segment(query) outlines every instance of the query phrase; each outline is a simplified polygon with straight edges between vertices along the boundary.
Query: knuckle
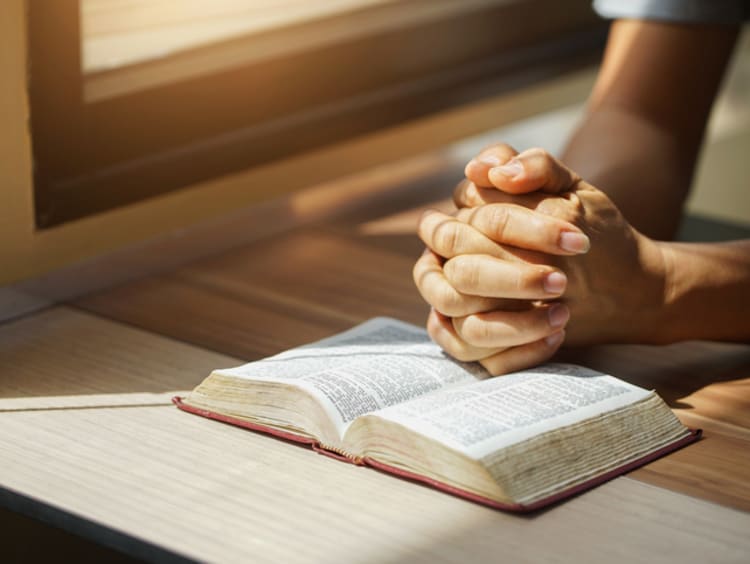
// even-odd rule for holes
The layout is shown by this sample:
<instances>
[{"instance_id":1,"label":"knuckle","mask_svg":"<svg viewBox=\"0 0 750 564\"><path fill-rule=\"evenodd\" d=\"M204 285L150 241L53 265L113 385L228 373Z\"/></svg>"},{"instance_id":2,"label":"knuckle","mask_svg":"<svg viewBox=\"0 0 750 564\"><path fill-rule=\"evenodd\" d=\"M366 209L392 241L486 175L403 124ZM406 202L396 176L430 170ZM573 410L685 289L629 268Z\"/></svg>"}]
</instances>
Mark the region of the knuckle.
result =
<instances>
[{"instance_id":1,"label":"knuckle","mask_svg":"<svg viewBox=\"0 0 750 564\"><path fill-rule=\"evenodd\" d=\"M453 192L453 201L457 208L468 207L473 207L479 204L478 197L474 184L470 181L465 179L457 184Z\"/></svg>"},{"instance_id":2,"label":"knuckle","mask_svg":"<svg viewBox=\"0 0 750 564\"><path fill-rule=\"evenodd\" d=\"M420 218L417 225L417 234L423 242L427 242L430 230L429 225L429 215L423 214Z\"/></svg>"},{"instance_id":3,"label":"knuckle","mask_svg":"<svg viewBox=\"0 0 750 564\"><path fill-rule=\"evenodd\" d=\"M504 242L509 231L508 227L511 215L509 210L506 206L497 204L485 207L486 218L492 238L499 242Z\"/></svg>"},{"instance_id":4,"label":"knuckle","mask_svg":"<svg viewBox=\"0 0 750 564\"><path fill-rule=\"evenodd\" d=\"M478 346L484 346L491 342L492 336L491 326L476 316L467 316L461 325L460 335L469 343Z\"/></svg>"},{"instance_id":5,"label":"knuckle","mask_svg":"<svg viewBox=\"0 0 750 564\"><path fill-rule=\"evenodd\" d=\"M480 270L478 264L473 260L450 260L445 264L444 269L445 274L452 286L460 291L472 292L478 285L480 277Z\"/></svg>"},{"instance_id":6,"label":"knuckle","mask_svg":"<svg viewBox=\"0 0 750 564\"><path fill-rule=\"evenodd\" d=\"M536 207L535 210L543 214L560 218L565 214L565 207L559 199L554 197L549 197L540 201Z\"/></svg>"},{"instance_id":7,"label":"knuckle","mask_svg":"<svg viewBox=\"0 0 750 564\"><path fill-rule=\"evenodd\" d=\"M460 313L460 295L450 286L446 284L441 287L434 295L434 299L430 303L436 310L445 315L452 316Z\"/></svg>"},{"instance_id":8,"label":"knuckle","mask_svg":"<svg viewBox=\"0 0 750 564\"><path fill-rule=\"evenodd\" d=\"M460 248L461 238L461 230L459 224L455 221L450 220L442 222L434 228L433 233L432 240L436 248L443 256L456 254Z\"/></svg>"},{"instance_id":9,"label":"knuckle","mask_svg":"<svg viewBox=\"0 0 750 564\"><path fill-rule=\"evenodd\" d=\"M573 224L577 224L581 217L582 210L579 200L576 204L568 198L554 197L550 197L540 201L536 208L538 212Z\"/></svg>"},{"instance_id":10,"label":"knuckle","mask_svg":"<svg viewBox=\"0 0 750 564\"><path fill-rule=\"evenodd\" d=\"M468 181L466 180L461 180L455 187L453 191L453 200L457 207L461 207L461 203L464 201L465 197L466 185Z\"/></svg>"},{"instance_id":11,"label":"knuckle","mask_svg":"<svg viewBox=\"0 0 750 564\"><path fill-rule=\"evenodd\" d=\"M436 316L431 314L427 317L426 328L428 334L434 342L440 343L441 339L440 334L441 328L438 320Z\"/></svg>"},{"instance_id":12,"label":"knuckle","mask_svg":"<svg viewBox=\"0 0 750 564\"><path fill-rule=\"evenodd\" d=\"M555 157L552 156L552 153L541 147L534 147L528 150L527 154L531 157L539 161L540 164L547 166L554 164L556 162Z\"/></svg>"},{"instance_id":13,"label":"knuckle","mask_svg":"<svg viewBox=\"0 0 750 564\"><path fill-rule=\"evenodd\" d=\"M430 277L420 265L416 264L412 270L413 280L418 290L422 296L427 302L431 302L430 297L433 292L433 284L431 280L429 280Z\"/></svg>"},{"instance_id":14,"label":"knuckle","mask_svg":"<svg viewBox=\"0 0 750 564\"><path fill-rule=\"evenodd\" d=\"M427 330L430 337L435 342L453 357L461 361L471 361L475 359L472 350L459 340L449 335L447 331L436 321L432 321L432 319L428 319Z\"/></svg>"},{"instance_id":15,"label":"knuckle","mask_svg":"<svg viewBox=\"0 0 750 564\"><path fill-rule=\"evenodd\" d=\"M423 280L422 270L422 266L420 260L417 260L412 268L412 277L415 284L418 288L421 288Z\"/></svg>"},{"instance_id":16,"label":"knuckle","mask_svg":"<svg viewBox=\"0 0 750 564\"><path fill-rule=\"evenodd\" d=\"M488 148L485 152L490 152L490 151L499 156L502 160L506 160L511 158L517 154L514 148L510 145L504 142L500 142L495 144Z\"/></svg>"},{"instance_id":17,"label":"knuckle","mask_svg":"<svg viewBox=\"0 0 750 564\"><path fill-rule=\"evenodd\" d=\"M446 350L448 350L450 347L443 335L444 331L439 322L431 315L427 320L427 333L430 337L435 342Z\"/></svg>"},{"instance_id":18,"label":"knuckle","mask_svg":"<svg viewBox=\"0 0 750 564\"><path fill-rule=\"evenodd\" d=\"M548 162L551 156L546 150L540 147L533 147L524 152L528 157L533 158L542 162Z\"/></svg>"},{"instance_id":19,"label":"knuckle","mask_svg":"<svg viewBox=\"0 0 750 564\"><path fill-rule=\"evenodd\" d=\"M558 172L556 164L556 159L547 151L539 147L535 147L526 152L527 164L533 177L543 180L549 181L557 176Z\"/></svg>"},{"instance_id":20,"label":"knuckle","mask_svg":"<svg viewBox=\"0 0 750 564\"><path fill-rule=\"evenodd\" d=\"M417 287L421 289L429 286L428 279L432 277L430 275L435 273L435 267L429 263L431 258L429 254L424 254L419 258L417 259L412 269L412 273L413 279Z\"/></svg>"}]
</instances>

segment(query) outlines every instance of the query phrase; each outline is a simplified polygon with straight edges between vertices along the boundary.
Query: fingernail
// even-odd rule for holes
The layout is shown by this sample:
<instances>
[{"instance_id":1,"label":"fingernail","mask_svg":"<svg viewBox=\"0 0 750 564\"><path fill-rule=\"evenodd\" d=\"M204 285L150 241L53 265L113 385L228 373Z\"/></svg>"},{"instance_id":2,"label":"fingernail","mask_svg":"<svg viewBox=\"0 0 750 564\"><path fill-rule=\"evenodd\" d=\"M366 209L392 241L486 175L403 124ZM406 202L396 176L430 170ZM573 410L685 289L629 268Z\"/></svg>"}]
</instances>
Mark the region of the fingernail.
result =
<instances>
[{"instance_id":1,"label":"fingernail","mask_svg":"<svg viewBox=\"0 0 750 564\"><path fill-rule=\"evenodd\" d=\"M551 294L561 294L564 290L566 286L567 280L566 276L560 272L551 272L544 280L543 285L545 291Z\"/></svg>"},{"instance_id":2,"label":"fingernail","mask_svg":"<svg viewBox=\"0 0 750 564\"><path fill-rule=\"evenodd\" d=\"M518 176L524 172L524 169L521 163L516 159L512 159L504 165L495 167L491 170L512 179Z\"/></svg>"},{"instance_id":3,"label":"fingernail","mask_svg":"<svg viewBox=\"0 0 750 564\"><path fill-rule=\"evenodd\" d=\"M563 340L565 335L565 331L559 331L552 334L545 338L546 344L551 348L557 347Z\"/></svg>"},{"instance_id":4,"label":"fingernail","mask_svg":"<svg viewBox=\"0 0 750 564\"><path fill-rule=\"evenodd\" d=\"M549 323L552 328L559 328L564 326L568 321L570 317L570 311L564 304L554 304L549 308L548 313Z\"/></svg>"},{"instance_id":5,"label":"fingernail","mask_svg":"<svg viewBox=\"0 0 750 564\"><path fill-rule=\"evenodd\" d=\"M590 248L590 240L585 234L576 232L567 231L562 233L560 236L559 243L560 248L566 251L582 254L588 252Z\"/></svg>"},{"instance_id":6,"label":"fingernail","mask_svg":"<svg viewBox=\"0 0 750 564\"><path fill-rule=\"evenodd\" d=\"M496 167L500 164L500 160L497 156L489 154L490 155L486 155L480 156L476 161L492 168Z\"/></svg>"}]
</instances>

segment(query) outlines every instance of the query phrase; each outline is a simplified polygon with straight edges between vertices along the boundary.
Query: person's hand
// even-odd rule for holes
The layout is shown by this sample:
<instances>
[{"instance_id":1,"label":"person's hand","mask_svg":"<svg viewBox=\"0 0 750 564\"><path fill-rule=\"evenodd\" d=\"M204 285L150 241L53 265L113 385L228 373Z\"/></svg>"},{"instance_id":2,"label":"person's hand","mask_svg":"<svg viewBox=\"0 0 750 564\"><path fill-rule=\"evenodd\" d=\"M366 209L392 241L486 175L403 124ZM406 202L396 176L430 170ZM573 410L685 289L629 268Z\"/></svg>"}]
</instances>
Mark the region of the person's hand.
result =
<instances>
[{"instance_id":1,"label":"person's hand","mask_svg":"<svg viewBox=\"0 0 750 564\"><path fill-rule=\"evenodd\" d=\"M570 316L566 305L550 301L560 297L566 286L566 276L559 269L543 263L549 262L547 255L523 249L538 248L548 253L568 255L574 252L561 246L562 241L578 238L584 250L588 245L587 238L572 224L522 207L506 204L492 204L475 210L471 219L463 211L458 214L463 220L435 211L426 211L419 224L419 233L428 248L414 266L414 279L422 295L433 307L427 322L428 330L433 339L455 357L461 360L480 360L490 372L501 373L541 362L553 354L564 338L563 328ZM492 282L491 286L478 292L473 289L475 275ZM485 226L485 232L464 222L470 219L476 226ZM503 240L503 246L494 240ZM503 231L494 231L495 226Z\"/></svg>"},{"instance_id":2,"label":"person's hand","mask_svg":"<svg viewBox=\"0 0 750 564\"><path fill-rule=\"evenodd\" d=\"M564 273L549 264L548 254L565 256L586 252L589 246L588 238L575 225L521 206L505 203L475 210L471 218L476 225L484 227L484 232L465 223L469 219L464 212L459 212L459 219L435 211L425 212L419 226L419 233L428 248L414 267L414 280L423 296L433 307L426 326L433 339L459 360L478 360L492 373L503 373L542 362L554 353L564 339L564 327L569 317L568 306L552 301L560 297L567 283ZM505 145L491 148L480 156L485 158L483 173L486 178L487 168L504 162L517 153ZM470 287L477 269L487 269L481 275L483 279L492 280L492 286L477 294ZM478 168L472 162L466 169Z\"/></svg>"},{"instance_id":3,"label":"person's hand","mask_svg":"<svg viewBox=\"0 0 750 564\"><path fill-rule=\"evenodd\" d=\"M455 218L428 213L420 223L419 233L430 250L415 264L414 275L420 292L434 308L427 323L431 337L453 355L463 360L480 360L491 373L500 374L544 361L555 352L564 336L567 343L576 345L600 342L658 341L656 329L652 325L665 298L664 260L658 245L633 229L605 194L588 184L544 151L536 149L519 154L502 144L485 151L466 166L467 180L457 187L454 198L461 209ZM587 252L588 242L581 230L591 237L591 252ZM549 305L549 299L559 298L560 305ZM571 318L565 334L559 329Z\"/></svg>"}]
</instances>

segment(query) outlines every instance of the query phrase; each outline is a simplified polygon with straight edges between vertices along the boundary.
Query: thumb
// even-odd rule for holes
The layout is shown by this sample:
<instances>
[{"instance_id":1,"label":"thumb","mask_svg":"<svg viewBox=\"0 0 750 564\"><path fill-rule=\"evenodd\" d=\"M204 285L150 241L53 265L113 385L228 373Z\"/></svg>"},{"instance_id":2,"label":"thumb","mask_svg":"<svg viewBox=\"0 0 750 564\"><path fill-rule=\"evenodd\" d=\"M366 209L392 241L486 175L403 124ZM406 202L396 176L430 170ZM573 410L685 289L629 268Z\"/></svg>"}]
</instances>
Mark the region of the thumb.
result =
<instances>
[{"instance_id":1,"label":"thumb","mask_svg":"<svg viewBox=\"0 0 750 564\"><path fill-rule=\"evenodd\" d=\"M518 155L518 151L509 145L504 143L500 143L490 146L481 151L478 156L472 159L465 167L465 175L468 180L474 183L477 187L492 188L494 187L492 183L488 178L488 173L493 167L497 167L505 164L515 156Z\"/></svg>"},{"instance_id":2,"label":"thumb","mask_svg":"<svg viewBox=\"0 0 750 564\"><path fill-rule=\"evenodd\" d=\"M581 179L576 173L572 171L550 154L542 149L534 148L520 153L505 164L493 168L488 171L488 177L493 186L507 193L514 194L522 194L541 190L550 193L560 193L574 189Z\"/></svg>"}]
</instances>

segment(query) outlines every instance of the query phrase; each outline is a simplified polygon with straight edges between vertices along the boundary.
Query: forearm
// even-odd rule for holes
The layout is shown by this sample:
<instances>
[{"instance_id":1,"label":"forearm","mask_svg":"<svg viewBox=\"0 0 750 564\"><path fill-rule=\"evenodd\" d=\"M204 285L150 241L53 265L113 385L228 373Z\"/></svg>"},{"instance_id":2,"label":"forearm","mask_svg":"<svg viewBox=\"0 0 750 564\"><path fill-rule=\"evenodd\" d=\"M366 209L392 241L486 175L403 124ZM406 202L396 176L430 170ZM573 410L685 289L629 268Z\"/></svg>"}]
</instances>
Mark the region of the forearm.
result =
<instances>
[{"instance_id":1,"label":"forearm","mask_svg":"<svg viewBox=\"0 0 750 564\"><path fill-rule=\"evenodd\" d=\"M665 288L665 306L660 324L663 328L657 342L670 342L691 339L699 339L750 342L750 240L722 243L659 243L664 256L667 275L667 284Z\"/></svg>"},{"instance_id":2,"label":"forearm","mask_svg":"<svg viewBox=\"0 0 750 564\"><path fill-rule=\"evenodd\" d=\"M696 152L689 152L677 144L672 133L649 121L623 108L608 108L591 113L573 135L561 159L589 182L608 194L635 228L652 238L660 240L672 240L679 224L684 201L691 183Z\"/></svg>"},{"instance_id":3,"label":"forearm","mask_svg":"<svg viewBox=\"0 0 750 564\"><path fill-rule=\"evenodd\" d=\"M608 194L638 230L655 239L672 239L678 225L684 200L689 188L710 110L738 32L736 27L681 25L633 20L622 20L613 23L605 55L596 84L589 100L587 117L572 139L562 158L573 170Z\"/></svg>"}]
</instances>

